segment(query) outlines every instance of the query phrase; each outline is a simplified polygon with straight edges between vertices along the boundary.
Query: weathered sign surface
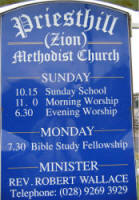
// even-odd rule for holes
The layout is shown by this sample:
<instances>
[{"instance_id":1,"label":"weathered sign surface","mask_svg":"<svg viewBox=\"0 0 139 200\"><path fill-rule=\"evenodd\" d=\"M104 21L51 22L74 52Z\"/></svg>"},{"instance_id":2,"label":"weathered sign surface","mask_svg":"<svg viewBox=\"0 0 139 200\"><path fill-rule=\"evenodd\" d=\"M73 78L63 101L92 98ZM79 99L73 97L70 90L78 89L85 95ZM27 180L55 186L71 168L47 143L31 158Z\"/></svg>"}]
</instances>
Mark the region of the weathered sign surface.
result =
<instances>
[{"instance_id":1,"label":"weathered sign surface","mask_svg":"<svg viewBox=\"0 0 139 200\"><path fill-rule=\"evenodd\" d=\"M107 8L100 5L83 3L60 2L56 3L52 2L50 3L36 4L16 9L2 15L2 39L1 60L2 100L2 200L28 200L32 199L42 200L46 199L61 200L79 199L98 200L136 200L135 168L134 161L132 115L130 108L132 103L130 39L128 16L127 14L111 8Z\"/></svg>"}]
</instances>

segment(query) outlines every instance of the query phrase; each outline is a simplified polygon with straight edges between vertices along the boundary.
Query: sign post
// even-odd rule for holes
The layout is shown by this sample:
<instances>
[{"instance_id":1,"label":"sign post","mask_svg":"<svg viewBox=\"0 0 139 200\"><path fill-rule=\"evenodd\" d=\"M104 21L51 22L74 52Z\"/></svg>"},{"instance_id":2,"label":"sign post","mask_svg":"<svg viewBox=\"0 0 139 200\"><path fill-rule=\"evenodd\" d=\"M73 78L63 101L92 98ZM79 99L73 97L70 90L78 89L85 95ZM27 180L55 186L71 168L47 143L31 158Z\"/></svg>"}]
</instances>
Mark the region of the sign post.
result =
<instances>
[{"instance_id":1,"label":"sign post","mask_svg":"<svg viewBox=\"0 0 139 200\"><path fill-rule=\"evenodd\" d=\"M131 110L132 100L130 37L128 14L124 12L93 3L88 2L44 2L46 3L34 4L18 8L2 15L1 19L2 23L1 46L1 67L2 129L2 188L1 199L4 200L36 200L42 200L47 199L60 200L82 200L86 199L91 200L137 200L136 191L133 140L132 114Z\"/></svg>"}]
</instances>

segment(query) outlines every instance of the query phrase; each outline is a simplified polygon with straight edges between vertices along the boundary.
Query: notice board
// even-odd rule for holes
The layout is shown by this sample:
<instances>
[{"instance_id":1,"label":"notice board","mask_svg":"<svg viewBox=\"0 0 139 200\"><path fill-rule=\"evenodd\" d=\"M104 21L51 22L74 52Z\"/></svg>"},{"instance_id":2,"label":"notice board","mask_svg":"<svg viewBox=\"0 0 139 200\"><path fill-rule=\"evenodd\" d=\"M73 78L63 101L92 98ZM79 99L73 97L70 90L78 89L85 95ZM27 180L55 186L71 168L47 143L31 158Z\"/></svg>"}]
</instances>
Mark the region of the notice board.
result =
<instances>
[{"instance_id":1,"label":"notice board","mask_svg":"<svg viewBox=\"0 0 139 200\"><path fill-rule=\"evenodd\" d=\"M2 178L1 182L2 188L1 199L4 200L50 200L78 200L76 199L85 200L136 200L136 190L134 156L132 117L132 88L131 65L130 42L130 27L128 14L124 12L92 3L76 2L71 2L48 2L19 7L1 15L1 104L2 110L1 114L2 124Z\"/></svg>"}]
</instances>

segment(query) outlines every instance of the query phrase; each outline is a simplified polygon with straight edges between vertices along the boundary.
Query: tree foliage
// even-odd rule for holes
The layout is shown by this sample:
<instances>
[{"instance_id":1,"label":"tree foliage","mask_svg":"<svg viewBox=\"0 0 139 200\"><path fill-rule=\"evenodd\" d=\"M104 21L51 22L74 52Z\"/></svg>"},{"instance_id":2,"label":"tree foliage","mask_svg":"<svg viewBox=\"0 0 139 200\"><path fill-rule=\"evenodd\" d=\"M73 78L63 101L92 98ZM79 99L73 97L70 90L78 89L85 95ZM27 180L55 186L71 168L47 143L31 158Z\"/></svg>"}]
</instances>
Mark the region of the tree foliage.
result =
<instances>
[{"instance_id":1,"label":"tree foliage","mask_svg":"<svg viewBox=\"0 0 139 200\"><path fill-rule=\"evenodd\" d=\"M8 5L11 4L21 2L25 1L23 0L0 0L0 6Z\"/></svg>"},{"instance_id":2,"label":"tree foliage","mask_svg":"<svg viewBox=\"0 0 139 200\"><path fill-rule=\"evenodd\" d=\"M120 5L124 7L132 8L133 9L138 10L139 6L139 0L103 0L103 1L111 3Z\"/></svg>"},{"instance_id":3,"label":"tree foliage","mask_svg":"<svg viewBox=\"0 0 139 200\"><path fill-rule=\"evenodd\" d=\"M139 6L139 0L104 0L103 1L107 2L116 4L126 7L131 8L137 10L138 10ZM28 0L0 0L0 6L2 6L15 3L27 1ZM66 1L68 0L64 0ZM99 0L101 1L102 1L102 0Z\"/></svg>"}]
</instances>

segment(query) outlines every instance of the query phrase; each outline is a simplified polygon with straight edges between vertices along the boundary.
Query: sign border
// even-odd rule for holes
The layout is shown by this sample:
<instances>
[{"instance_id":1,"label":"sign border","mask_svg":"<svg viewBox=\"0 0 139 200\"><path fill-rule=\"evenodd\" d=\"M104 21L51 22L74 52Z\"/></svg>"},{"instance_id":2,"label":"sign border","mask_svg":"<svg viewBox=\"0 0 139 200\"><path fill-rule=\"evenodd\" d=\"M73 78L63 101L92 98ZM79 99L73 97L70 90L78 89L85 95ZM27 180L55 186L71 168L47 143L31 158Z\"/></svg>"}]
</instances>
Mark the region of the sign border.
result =
<instances>
[{"instance_id":1,"label":"sign border","mask_svg":"<svg viewBox=\"0 0 139 200\"><path fill-rule=\"evenodd\" d=\"M134 103L133 84L133 73L132 54L131 44L132 30L132 23L130 9L119 6L114 4L101 1L93 0L49 0L35 0L37 1L32 0L27 2L22 2L11 5L5 6L3 9L1 6L0 11L0 84L0 95L1 93L0 100L0 153L0 174L2 174L2 167L1 169L2 163L2 119L2 93L1 95L2 89L1 90L2 80L2 72L1 74L2 68L2 58L1 60L2 52L2 16L7 13L15 10L30 6L51 3L82 3L91 5L102 6L106 8L115 10L122 13L126 15L128 20L128 38L129 44L130 62L129 64L130 68L130 74L131 94L131 109L132 129L133 146L134 158L134 166L135 164L135 145L134 136L135 132L134 125ZM2 180L0 177L0 199L2 196L1 190L2 188ZM136 197L137 195L137 183L136 185ZM135 168L135 174L137 177L137 173Z\"/></svg>"}]
</instances>

